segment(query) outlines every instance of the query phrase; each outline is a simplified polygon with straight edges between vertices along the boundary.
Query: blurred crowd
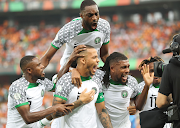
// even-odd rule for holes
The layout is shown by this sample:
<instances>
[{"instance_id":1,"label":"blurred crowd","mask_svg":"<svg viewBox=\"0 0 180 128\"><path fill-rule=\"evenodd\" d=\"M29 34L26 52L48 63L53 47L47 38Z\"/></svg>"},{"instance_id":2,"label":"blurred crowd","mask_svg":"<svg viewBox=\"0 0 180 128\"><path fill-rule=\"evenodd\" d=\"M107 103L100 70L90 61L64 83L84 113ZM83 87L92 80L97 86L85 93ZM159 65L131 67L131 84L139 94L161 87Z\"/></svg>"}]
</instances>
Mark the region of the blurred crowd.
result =
<instances>
[{"instance_id":1,"label":"blurred crowd","mask_svg":"<svg viewBox=\"0 0 180 128\"><path fill-rule=\"evenodd\" d=\"M35 1L44 2L44 0L0 0L0 2L18 2L16 1L28 2ZM70 1L74 1L72 0L47 0L50 1L57 2Z\"/></svg>"},{"instance_id":2,"label":"blurred crowd","mask_svg":"<svg viewBox=\"0 0 180 128\"><path fill-rule=\"evenodd\" d=\"M180 28L180 21L175 22L167 22L162 19L155 23L144 22L142 21L137 24L132 21L120 22L114 22L110 20L111 30L111 40L109 46L110 54L114 51L118 51L123 53L130 58L144 58L149 56L150 52L152 56L157 55L161 56L163 49L169 46L169 43L173 35L179 32ZM43 56L50 45L55 36L58 31L63 25L46 24L43 20L37 25L27 25L22 27L16 22L12 25L10 25L9 21L5 20L0 26L0 66L5 66L18 64L20 59L25 55L36 55L39 57ZM62 56L64 47L60 49L56 55L53 57L52 62L59 63L60 57ZM168 55L165 56L169 57Z\"/></svg>"}]
</instances>

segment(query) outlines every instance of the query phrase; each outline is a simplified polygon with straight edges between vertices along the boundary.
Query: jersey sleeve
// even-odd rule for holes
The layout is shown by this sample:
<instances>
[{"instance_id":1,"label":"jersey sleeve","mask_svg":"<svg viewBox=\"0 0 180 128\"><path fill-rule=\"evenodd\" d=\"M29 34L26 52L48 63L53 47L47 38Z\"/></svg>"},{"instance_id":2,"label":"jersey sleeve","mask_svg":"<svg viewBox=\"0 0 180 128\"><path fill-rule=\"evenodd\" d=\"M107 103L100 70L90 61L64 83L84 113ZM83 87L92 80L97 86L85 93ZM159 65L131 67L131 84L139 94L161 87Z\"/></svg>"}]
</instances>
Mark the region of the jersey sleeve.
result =
<instances>
[{"instance_id":1,"label":"jersey sleeve","mask_svg":"<svg viewBox=\"0 0 180 128\"><path fill-rule=\"evenodd\" d=\"M41 82L45 87L46 92L47 91L51 91L54 90L56 85L52 82L54 81L52 81L47 78L43 79L45 80L39 80L39 82Z\"/></svg>"},{"instance_id":2,"label":"jersey sleeve","mask_svg":"<svg viewBox=\"0 0 180 128\"><path fill-rule=\"evenodd\" d=\"M65 43L69 42L70 38L70 36L74 35L73 31L70 31L73 29L70 27L74 26L74 22L76 21L72 21L66 24L60 29L56 35L54 40L52 41L51 46L52 46L56 49L58 49Z\"/></svg>"},{"instance_id":3,"label":"jersey sleeve","mask_svg":"<svg viewBox=\"0 0 180 128\"><path fill-rule=\"evenodd\" d=\"M110 25L108 21L105 21L104 25L105 23L105 30L106 28L105 33L105 38L103 44L104 45L109 43L110 39Z\"/></svg>"},{"instance_id":4,"label":"jersey sleeve","mask_svg":"<svg viewBox=\"0 0 180 128\"><path fill-rule=\"evenodd\" d=\"M29 105L26 95L26 91L25 88L22 87L17 84L19 83L13 83L9 89L9 94L12 99L13 104L15 108L17 108L24 105Z\"/></svg>"},{"instance_id":5,"label":"jersey sleeve","mask_svg":"<svg viewBox=\"0 0 180 128\"><path fill-rule=\"evenodd\" d=\"M97 99L96 103L100 103L104 101L104 96L103 92L100 92Z\"/></svg>"},{"instance_id":6,"label":"jersey sleeve","mask_svg":"<svg viewBox=\"0 0 180 128\"><path fill-rule=\"evenodd\" d=\"M55 91L54 97L58 97L67 101L69 94L72 90L74 87L74 86L71 81L71 73L69 72L65 74L57 81Z\"/></svg>"},{"instance_id":7,"label":"jersey sleeve","mask_svg":"<svg viewBox=\"0 0 180 128\"><path fill-rule=\"evenodd\" d=\"M133 77L129 75L128 77L128 81L127 86L129 86L133 91L132 96L131 94L131 98L133 98L140 94L141 92L141 88L142 87L138 86L138 84L137 80Z\"/></svg>"},{"instance_id":8,"label":"jersey sleeve","mask_svg":"<svg viewBox=\"0 0 180 128\"><path fill-rule=\"evenodd\" d=\"M168 96L171 92L172 94L172 87L169 87L173 85L172 80L169 69L168 64L167 66L163 72L162 79L161 80L161 84L159 90L160 93L165 95Z\"/></svg>"}]
</instances>

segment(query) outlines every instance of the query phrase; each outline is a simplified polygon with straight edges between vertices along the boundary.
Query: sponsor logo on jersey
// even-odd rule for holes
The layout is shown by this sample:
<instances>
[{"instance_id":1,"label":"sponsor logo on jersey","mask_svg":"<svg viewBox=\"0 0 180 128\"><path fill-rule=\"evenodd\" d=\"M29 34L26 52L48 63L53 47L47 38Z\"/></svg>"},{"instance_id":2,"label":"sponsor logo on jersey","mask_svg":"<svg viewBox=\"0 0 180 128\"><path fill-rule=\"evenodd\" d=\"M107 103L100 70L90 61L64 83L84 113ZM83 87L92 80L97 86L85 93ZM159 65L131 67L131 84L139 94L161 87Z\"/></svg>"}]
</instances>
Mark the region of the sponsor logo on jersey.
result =
<instances>
[{"instance_id":1,"label":"sponsor logo on jersey","mask_svg":"<svg viewBox=\"0 0 180 128\"><path fill-rule=\"evenodd\" d=\"M100 37L96 37L98 38L95 38L95 44L97 44L101 42L101 38Z\"/></svg>"},{"instance_id":2,"label":"sponsor logo on jersey","mask_svg":"<svg viewBox=\"0 0 180 128\"><path fill-rule=\"evenodd\" d=\"M42 98L44 95L44 90L42 89L41 94Z\"/></svg>"},{"instance_id":3,"label":"sponsor logo on jersey","mask_svg":"<svg viewBox=\"0 0 180 128\"><path fill-rule=\"evenodd\" d=\"M15 99L17 100L21 98L21 95L19 93L15 93L14 96Z\"/></svg>"},{"instance_id":4,"label":"sponsor logo on jersey","mask_svg":"<svg viewBox=\"0 0 180 128\"><path fill-rule=\"evenodd\" d=\"M124 99L125 98L128 96L128 92L125 90L124 89L121 93L121 95Z\"/></svg>"}]
</instances>

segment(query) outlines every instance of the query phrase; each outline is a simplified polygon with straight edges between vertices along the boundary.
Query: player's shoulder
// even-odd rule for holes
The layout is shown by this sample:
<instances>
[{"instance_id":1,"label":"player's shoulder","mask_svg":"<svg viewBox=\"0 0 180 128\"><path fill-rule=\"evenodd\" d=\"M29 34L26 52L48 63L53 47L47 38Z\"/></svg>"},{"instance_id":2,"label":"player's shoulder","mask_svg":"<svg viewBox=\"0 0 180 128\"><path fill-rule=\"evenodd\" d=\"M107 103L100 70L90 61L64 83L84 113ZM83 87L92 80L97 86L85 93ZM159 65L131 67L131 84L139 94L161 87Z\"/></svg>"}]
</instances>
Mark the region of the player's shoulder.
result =
<instances>
[{"instance_id":1,"label":"player's shoulder","mask_svg":"<svg viewBox=\"0 0 180 128\"><path fill-rule=\"evenodd\" d=\"M65 24L66 28L70 28L66 26L72 26L70 27L72 30L73 26L74 28L77 27L81 27L82 26L81 21L82 23L82 18L80 17L78 17L71 20L71 21Z\"/></svg>"},{"instance_id":2,"label":"player's shoulder","mask_svg":"<svg viewBox=\"0 0 180 128\"><path fill-rule=\"evenodd\" d=\"M37 82L38 83L43 84L54 83L52 81L47 78L43 79L42 81L42 79L38 79Z\"/></svg>"},{"instance_id":3,"label":"player's shoulder","mask_svg":"<svg viewBox=\"0 0 180 128\"><path fill-rule=\"evenodd\" d=\"M101 29L99 30L103 29L105 31L110 30L110 25L108 21L104 19L100 18L99 19L97 28L98 30Z\"/></svg>"},{"instance_id":4,"label":"player's shoulder","mask_svg":"<svg viewBox=\"0 0 180 128\"><path fill-rule=\"evenodd\" d=\"M28 87L29 83L24 77L22 77L20 78L15 81L10 85L9 92L17 90L25 91Z\"/></svg>"},{"instance_id":5,"label":"player's shoulder","mask_svg":"<svg viewBox=\"0 0 180 128\"><path fill-rule=\"evenodd\" d=\"M138 83L135 77L134 77L130 75L128 75L128 80L127 85L132 85L136 86Z\"/></svg>"},{"instance_id":6,"label":"player's shoulder","mask_svg":"<svg viewBox=\"0 0 180 128\"><path fill-rule=\"evenodd\" d=\"M57 84L60 83L58 84L63 83L71 83L71 74L73 73L70 72L65 73L60 79L59 77L59 80L57 82Z\"/></svg>"}]
</instances>

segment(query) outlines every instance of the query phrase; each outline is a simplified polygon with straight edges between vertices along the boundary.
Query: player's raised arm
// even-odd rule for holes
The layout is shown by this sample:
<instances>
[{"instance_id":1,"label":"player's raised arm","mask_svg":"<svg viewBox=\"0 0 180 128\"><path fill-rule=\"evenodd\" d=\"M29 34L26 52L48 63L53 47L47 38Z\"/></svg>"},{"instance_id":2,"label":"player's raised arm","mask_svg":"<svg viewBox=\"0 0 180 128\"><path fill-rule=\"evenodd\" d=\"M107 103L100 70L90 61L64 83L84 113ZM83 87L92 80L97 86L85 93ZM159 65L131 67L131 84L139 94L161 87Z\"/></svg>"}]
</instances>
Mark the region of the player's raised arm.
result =
<instances>
[{"instance_id":1,"label":"player's raised arm","mask_svg":"<svg viewBox=\"0 0 180 128\"><path fill-rule=\"evenodd\" d=\"M58 49L57 49L50 45L49 49L48 49L41 59L41 62L44 66L46 68L52 58Z\"/></svg>"}]
</instances>

